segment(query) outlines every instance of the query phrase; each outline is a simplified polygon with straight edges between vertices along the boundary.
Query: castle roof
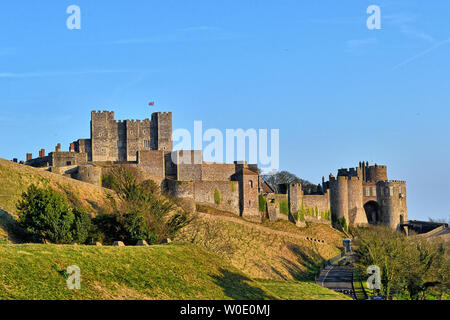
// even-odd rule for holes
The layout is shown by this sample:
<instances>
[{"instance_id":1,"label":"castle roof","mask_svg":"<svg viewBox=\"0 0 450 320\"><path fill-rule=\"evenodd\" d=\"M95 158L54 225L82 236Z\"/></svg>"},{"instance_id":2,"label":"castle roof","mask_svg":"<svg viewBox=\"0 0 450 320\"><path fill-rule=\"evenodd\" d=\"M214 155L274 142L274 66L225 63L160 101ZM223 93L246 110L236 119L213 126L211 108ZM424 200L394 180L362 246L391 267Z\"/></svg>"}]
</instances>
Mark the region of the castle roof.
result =
<instances>
[{"instance_id":1,"label":"castle roof","mask_svg":"<svg viewBox=\"0 0 450 320\"><path fill-rule=\"evenodd\" d=\"M261 184L261 188L263 193L274 193L274 191L271 187L270 185L265 182L262 182Z\"/></svg>"},{"instance_id":2,"label":"castle roof","mask_svg":"<svg viewBox=\"0 0 450 320\"><path fill-rule=\"evenodd\" d=\"M238 173L244 175L259 175L259 174L253 171L246 168L244 168L240 170L239 169Z\"/></svg>"}]
</instances>

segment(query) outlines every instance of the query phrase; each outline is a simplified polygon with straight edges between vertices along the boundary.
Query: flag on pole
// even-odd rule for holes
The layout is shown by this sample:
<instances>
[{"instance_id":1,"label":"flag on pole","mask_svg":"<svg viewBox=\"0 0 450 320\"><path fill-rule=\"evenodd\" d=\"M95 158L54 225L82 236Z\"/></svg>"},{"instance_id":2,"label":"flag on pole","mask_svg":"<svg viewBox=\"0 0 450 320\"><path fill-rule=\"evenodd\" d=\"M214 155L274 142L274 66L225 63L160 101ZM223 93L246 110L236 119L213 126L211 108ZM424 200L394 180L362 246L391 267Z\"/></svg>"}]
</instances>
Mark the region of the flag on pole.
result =
<instances>
[{"instance_id":1,"label":"flag on pole","mask_svg":"<svg viewBox=\"0 0 450 320\"><path fill-rule=\"evenodd\" d=\"M154 106L155 104L155 102L153 101L149 103L149 106Z\"/></svg>"}]
</instances>

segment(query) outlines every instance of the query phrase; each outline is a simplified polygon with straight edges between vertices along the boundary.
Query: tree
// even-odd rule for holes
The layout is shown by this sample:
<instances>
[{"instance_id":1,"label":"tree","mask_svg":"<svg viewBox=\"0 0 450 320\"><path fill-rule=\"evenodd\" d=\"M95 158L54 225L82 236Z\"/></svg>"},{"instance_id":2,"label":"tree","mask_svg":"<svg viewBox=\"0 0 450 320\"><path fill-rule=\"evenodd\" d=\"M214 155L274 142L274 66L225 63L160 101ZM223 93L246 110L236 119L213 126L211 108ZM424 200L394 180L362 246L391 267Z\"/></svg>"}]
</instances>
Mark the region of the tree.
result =
<instances>
[{"instance_id":1,"label":"tree","mask_svg":"<svg viewBox=\"0 0 450 320\"><path fill-rule=\"evenodd\" d=\"M48 241L62 244L67 243L71 243L73 239L73 235L72 230L75 217L66 199L59 193L49 187L45 188L40 188L32 184L22 195L22 199L18 202L17 207L19 214L20 225L25 229L32 240L41 242Z\"/></svg>"},{"instance_id":2,"label":"tree","mask_svg":"<svg viewBox=\"0 0 450 320\"><path fill-rule=\"evenodd\" d=\"M359 262L359 267L364 274L367 267L371 265L377 265L381 271L381 293L389 299L399 295L414 300L425 299L427 294L432 294L436 297L443 298L448 289L450 273L449 260L449 250L444 245L418 238L408 237L401 233L386 227L374 227L353 229L357 244L356 252Z\"/></svg>"},{"instance_id":3,"label":"tree","mask_svg":"<svg viewBox=\"0 0 450 320\"><path fill-rule=\"evenodd\" d=\"M306 180L302 179L298 177L294 174L287 171L280 171L276 173L271 175L261 175L261 179L272 187L276 193L280 193L279 184L286 184L297 183L302 184L302 190L306 193L314 193L318 191L318 186L313 184Z\"/></svg>"},{"instance_id":4,"label":"tree","mask_svg":"<svg viewBox=\"0 0 450 320\"><path fill-rule=\"evenodd\" d=\"M176 212L174 203L168 198L162 195L159 191L159 187L151 180L143 180L138 170L134 168L123 166L116 166L103 178L104 184L114 190L121 202L118 207L113 201L113 206L116 213L110 217L100 216L93 220L98 230L102 233L102 237L109 241L120 240L133 245L137 240L145 240L150 243L155 243L171 235L188 222L186 214L182 212Z\"/></svg>"},{"instance_id":5,"label":"tree","mask_svg":"<svg viewBox=\"0 0 450 320\"><path fill-rule=\"evenodd\" d=\"M91 217L85 212L83 208L79 207L75 207L72 211L74 216L74 221L72 233L74 242L81 244L86 243L91 234L93 230L93 226Z\"/></svg>"}]
</instances>

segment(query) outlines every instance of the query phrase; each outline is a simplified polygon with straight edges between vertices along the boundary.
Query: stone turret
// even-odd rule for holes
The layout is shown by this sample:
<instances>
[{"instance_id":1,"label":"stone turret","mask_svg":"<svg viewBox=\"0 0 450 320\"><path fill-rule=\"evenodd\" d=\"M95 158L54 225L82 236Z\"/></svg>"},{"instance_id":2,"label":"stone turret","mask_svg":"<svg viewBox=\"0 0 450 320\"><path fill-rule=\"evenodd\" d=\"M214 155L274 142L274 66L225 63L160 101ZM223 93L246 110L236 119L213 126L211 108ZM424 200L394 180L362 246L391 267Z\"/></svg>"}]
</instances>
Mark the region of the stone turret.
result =
<instances>
[{"instance_id":1,"label":"stone turret","mask_svg":"<svg viewBox=\"0 0 450 320\"><path fill-rule=\"evenodd\" d=\"M407 213L406 194L406 181L396 181L392 180L390 181L382 181L377 183L377 192L378 202L380 205L381 220L382 224L386 225L394 229L399 229L401 224L405 223L408 219Z\"/></svg>"}]
</instances>

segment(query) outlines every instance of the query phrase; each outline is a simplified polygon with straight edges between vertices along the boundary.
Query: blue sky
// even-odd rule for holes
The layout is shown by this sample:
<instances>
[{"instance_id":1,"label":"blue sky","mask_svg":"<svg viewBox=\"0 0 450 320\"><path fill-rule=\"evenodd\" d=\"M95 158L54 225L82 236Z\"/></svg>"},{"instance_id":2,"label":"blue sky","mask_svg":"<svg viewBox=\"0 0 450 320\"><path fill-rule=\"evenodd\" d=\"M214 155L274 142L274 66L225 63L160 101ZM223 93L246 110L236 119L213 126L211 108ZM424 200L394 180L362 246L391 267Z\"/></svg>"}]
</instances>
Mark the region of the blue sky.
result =
<instances>
[{"instance_id":1,"label":"blue sky","mask_svg":"<svg viewBox=\"0 0 450 320\"><path fill-rule=\"evenodd\" d=\"M193 120L202 120L204 128L270 128L280 129L280 167L316 183L340 167L355 167L361 159L386 164L390 179L407 180L409 219L446 218L450 216L446 199L450 194L450 76L450 36L450 1L362 1L287 1L221 1L215 0L165 1L26 1L19 0L0 3L0 157L24 159L26 151L36 155L41 147L50 152L59 141L65 150L72 140L89 137L90 110L114 110L117 119L146 118L155 110L173 112L174 128L193 129ZM81 30L68 30L66 7L76 3L81 9ZM381 7L381 30L367 30L367 7L373 4ZM153 110L147 104L156 100Z\"/></svg>"}]
</instances>

